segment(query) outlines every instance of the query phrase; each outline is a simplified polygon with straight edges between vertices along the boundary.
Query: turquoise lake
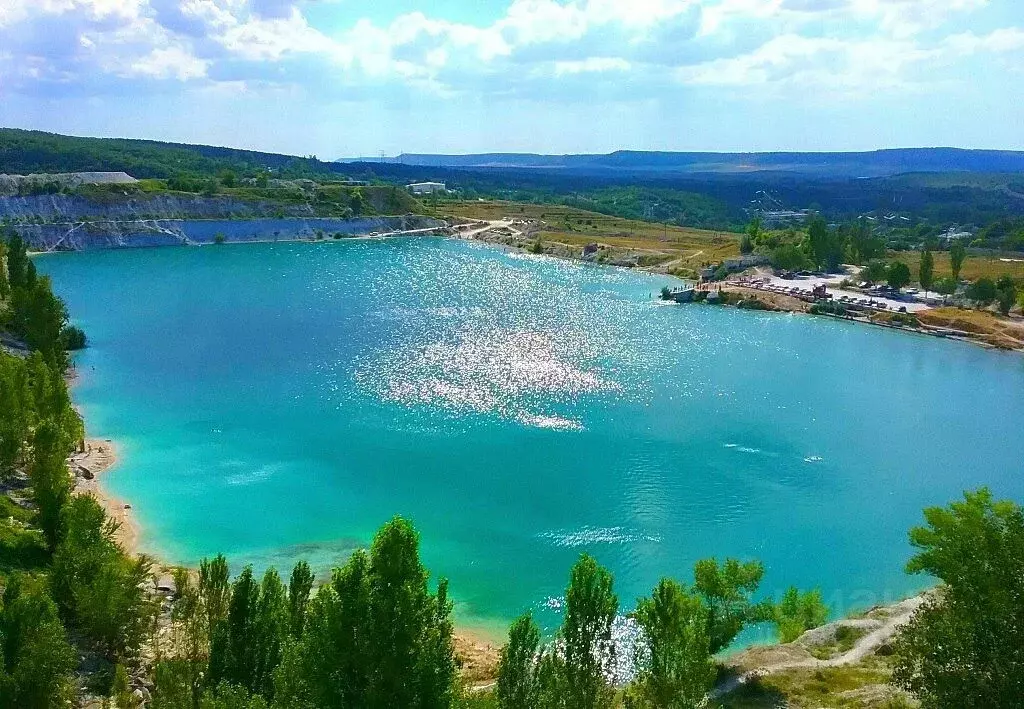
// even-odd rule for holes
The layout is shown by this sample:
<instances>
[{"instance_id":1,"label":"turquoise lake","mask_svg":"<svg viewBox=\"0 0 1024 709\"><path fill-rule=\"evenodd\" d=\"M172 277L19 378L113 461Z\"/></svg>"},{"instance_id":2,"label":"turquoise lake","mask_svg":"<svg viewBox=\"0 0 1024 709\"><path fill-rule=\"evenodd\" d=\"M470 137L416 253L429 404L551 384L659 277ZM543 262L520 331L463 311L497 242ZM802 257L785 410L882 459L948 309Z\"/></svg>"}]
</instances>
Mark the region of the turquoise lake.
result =
<instances>
[{"instance_id":1,"label":"turquoise lake","mask_svg":"<svg viewBox=\"0 0 1024 709\"><path fill-rule=\"evenodd\" d=\"M921 521L922 507L949 503L965 490L988 484L997 496L1024 500L1024 356L821 318L702 306L662 306L652 297L670 279L519 254L459 241L428 238L104 251L46 255L37 260L92 343L77 359L80 381L74 392L92 436L114 438L123 458L105 480L112 493L130 502L144 529L143 548L184 564L224 551L236 573L244 562L286 569L299 557L324 570L370 540L375 529L396 513L414 520L431 573L449 577L460 622L495 629L530 607L552 628L571 564L585 550L613 570L621 605L627 610L665 574L689 581L692 564L705 556L758 558L767 566L763 591L778 595L788 586L819 587L836 614L898 598L929 584L902 571L909 554L906 530Z\"/></svg>"}]
</instances>

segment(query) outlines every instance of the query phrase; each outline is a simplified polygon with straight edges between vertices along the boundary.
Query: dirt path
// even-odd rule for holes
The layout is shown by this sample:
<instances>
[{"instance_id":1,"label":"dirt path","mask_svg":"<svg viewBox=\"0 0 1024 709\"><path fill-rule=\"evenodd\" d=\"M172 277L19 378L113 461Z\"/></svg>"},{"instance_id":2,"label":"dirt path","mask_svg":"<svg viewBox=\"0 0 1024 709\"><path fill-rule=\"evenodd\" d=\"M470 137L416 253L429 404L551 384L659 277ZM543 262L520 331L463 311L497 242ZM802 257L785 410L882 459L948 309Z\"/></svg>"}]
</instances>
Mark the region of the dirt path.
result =
<instances>
[{"instance_id":1,"label":"dirt path","mask_svg":"<svg viewBox=\"0 0 1024 709\"><path fill-rule=\"evenodd\" d=\"M885 609L887 616L880 625L859 639L849 651L829 659L821 659L810 657L796 659L784 653L777 659L741 673L724 681L711 692L712 699L722 697L761 677L792 669L812 669L845 666L857 663L872 655L895 636L899 629L909 622L913 614L924 602L927 596L923 594L896 604ZM830 638L834 638L836 629L844 624L863 628L864 621L839 621L807 632L795 642L779 648L795 648L798 653L806 654L806 647L824 644Z\"/></svg>"}]
</instances>

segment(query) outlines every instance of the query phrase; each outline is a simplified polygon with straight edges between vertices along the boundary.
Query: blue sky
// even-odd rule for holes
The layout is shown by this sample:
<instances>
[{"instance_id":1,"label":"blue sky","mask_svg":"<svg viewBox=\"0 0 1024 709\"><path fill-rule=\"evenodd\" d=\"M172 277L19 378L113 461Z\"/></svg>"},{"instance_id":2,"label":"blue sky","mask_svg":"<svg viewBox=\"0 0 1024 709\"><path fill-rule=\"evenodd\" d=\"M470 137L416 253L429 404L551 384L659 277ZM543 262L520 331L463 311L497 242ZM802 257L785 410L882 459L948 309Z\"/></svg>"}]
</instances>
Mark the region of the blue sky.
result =
<instances>
[{"instance_id":1,"label":"blue sky","mask_svg":"<svg viewBox=\"0 0 1024 709\"><path fill-rule=\"evenodd\" d=\"M1024 2L1017 0L373 0L0 0L0 125L88 135L154 138L332 157L402 152L605 152L617 149L700 150L849 150L933 145L1024 149Z\"/></svg>"}]
</instances>

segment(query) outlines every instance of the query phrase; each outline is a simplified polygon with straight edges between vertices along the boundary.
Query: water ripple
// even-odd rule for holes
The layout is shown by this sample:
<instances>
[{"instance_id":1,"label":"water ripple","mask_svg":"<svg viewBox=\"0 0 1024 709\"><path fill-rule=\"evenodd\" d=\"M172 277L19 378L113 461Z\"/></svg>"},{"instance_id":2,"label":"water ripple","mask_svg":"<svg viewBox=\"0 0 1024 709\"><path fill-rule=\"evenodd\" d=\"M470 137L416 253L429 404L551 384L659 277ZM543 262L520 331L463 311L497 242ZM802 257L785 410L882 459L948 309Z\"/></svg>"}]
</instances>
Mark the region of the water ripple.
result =
<instances>
[{"instance_id":1,"label":"water ripple","mask_svg":"<svg viewBox=\"0 0 1024 709\"><path fill-rule=\"evenodd\" d=\"M431 405L455 412L493 413L532 426L561 430L580 430L583 423L545 409L553 405L570 405L584 395L619 390L621 386L596 370L573 362L569 351L580 342L571 337L556 338L543 331L514 331L492 328L464 330L453 338L430 343L412 350L390 352L358 369L356 379L359 384L383 399L406 405Z\"/></svg>"}]
</instances>

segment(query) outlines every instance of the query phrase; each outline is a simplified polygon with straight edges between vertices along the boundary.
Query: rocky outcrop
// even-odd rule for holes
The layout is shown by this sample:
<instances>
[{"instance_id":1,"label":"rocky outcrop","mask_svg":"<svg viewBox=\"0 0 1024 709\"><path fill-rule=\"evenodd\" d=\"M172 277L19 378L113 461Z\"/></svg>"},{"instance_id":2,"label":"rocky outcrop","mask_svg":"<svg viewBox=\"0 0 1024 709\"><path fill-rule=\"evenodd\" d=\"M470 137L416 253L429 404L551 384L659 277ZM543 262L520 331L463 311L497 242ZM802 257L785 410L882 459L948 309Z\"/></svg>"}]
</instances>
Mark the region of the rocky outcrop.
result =
<instances>
[{"instance_id":1,"label":"rocky outcrop","mask_svg":"<svg viewBox=\"0 0 1024 709\"><path fill-rule=\"evenodd\" d=\"M78 172L70 173L15 175L0 174L0 195L17 195L28 187L30 193L34 187L52 187L73 188L82 185L102 185L135 184L138 180L123 172Z\"/></svg>"},{"instance_id":2,"label":"rocky outcrop","mask_svg":"<svg viewBox=\"0 0 1024 709\"><path fill-rule=\"evenodd\" d=\"M43 251L164 246L237 242L330 239L371 234L446 228L445 222L428 217L409 215L400 217L330 218L210 219L201 220L149 219L98 221L70 223L20 224L15 228L32 249Z\"/></svg>"}]
</instances>

